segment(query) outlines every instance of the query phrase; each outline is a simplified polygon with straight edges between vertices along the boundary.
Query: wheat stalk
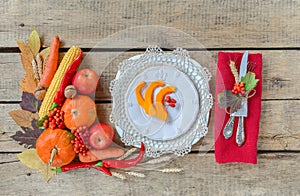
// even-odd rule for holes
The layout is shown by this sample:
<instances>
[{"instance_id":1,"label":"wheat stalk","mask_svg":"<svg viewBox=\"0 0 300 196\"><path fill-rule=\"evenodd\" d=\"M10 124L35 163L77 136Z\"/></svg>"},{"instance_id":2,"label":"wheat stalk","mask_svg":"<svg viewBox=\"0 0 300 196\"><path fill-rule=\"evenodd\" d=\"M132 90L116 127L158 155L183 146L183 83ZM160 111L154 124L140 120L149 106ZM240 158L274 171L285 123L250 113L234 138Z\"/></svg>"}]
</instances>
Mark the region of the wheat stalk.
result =
<instances>
[{"instance_id":1,"label":"wheat stalk","mask_svg":"<svg viewBox=\"0 0 300 196\"><path fill-rule=\"evenodd\" d=\"M128 157L132 154L138 149L136 148L131 148L131 149L127 151L124 155L118 158L117 160L122 160Z\"/></svg>"},{"instance_id":2,"label":"wheat stalk","mask_svg":"<svg viewBox=\"0 0 300 196\"><path fill-rule=\"evenodd\" d=\"M37 63L36 62L34 58L31 63L34 73L34 77L36 81L39 81L40 79L38 71Z\"/></svg>"},{"instance_id":3,"label":"wheat stalk","mask_svg":"<svg viewBox=\"0 0 300 196\"><path fill-rule=\"evenodd\" d=\"M165 168L164 169L160 169L156 170L164 173L178 173L183 171L183 169L181 168Z\"/></svg>"},{"instance_id":4,"label":"wheat stalk","mask_svg":"<svg viewBox=\"0 0 300 196\"><path fill-rule=\"evenodd\" d=\"M43 70L43 63L41 58L39 54L37 54L35 58L37 66L37 70L39 78L43 77L42 76Z\"/></svg>"},{"instance_id":5,"label":"wheat stalk","mask_svg":"<svg viewBox=\"0 0 300 196\"><path fill-rule=\"evenodd\" d=\"M120 179L125 180L126 180L126 176L123 174L115 171L111 171L112 176L113 176Z\"/></svg>"},{"instance_id":6,"label":"wheat stalk","mask_svg":"<svg viewBox=\"0 0 300 196\"><path fill-rule=\"evenodd\" d=\"M169 156L164 156L166 157L162 157L150 160L144 163L145 164L158 164L158 163L170 161L171 157Z\"/></svg>"},{"instance_id":7,"label":"wheat stalk","mask_svg":"<svg viewBox=\"0 0 300 196\"><path fill-rule=\"evenodd\" d=\"M145 174L139 172L129 171L130 172L126 172L126 174L137 177L144 178L146 177Z\"/></svg>"},{"instance_id":8,"label":"wheat stalk","mask_svg":"<svg viewBox=\"0 0 300 196\"><path fill-rule=\"evenodd\" d=\"M238 80L239 77L237 76L239 76L238 71L237 69L234 61L230 61L229 66L232 73L235 79L235 82L238 82L239 78Z\"/></svg>"}]
</instances>

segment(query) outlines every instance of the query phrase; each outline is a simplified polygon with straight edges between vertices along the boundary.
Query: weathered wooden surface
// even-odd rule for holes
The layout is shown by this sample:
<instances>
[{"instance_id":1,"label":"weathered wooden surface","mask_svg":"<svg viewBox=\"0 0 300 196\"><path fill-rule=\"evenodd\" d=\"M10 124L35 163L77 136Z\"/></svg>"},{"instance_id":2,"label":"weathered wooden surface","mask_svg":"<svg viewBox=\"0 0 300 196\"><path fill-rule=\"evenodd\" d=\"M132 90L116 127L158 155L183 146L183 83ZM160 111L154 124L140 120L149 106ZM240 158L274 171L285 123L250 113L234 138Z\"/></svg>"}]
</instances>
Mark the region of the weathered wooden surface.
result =
<instances>
[{"instance_id":1,"label":"weathered wooden surface","mask_svg":"<svg viewBox=\"0 0 300 196\"><path fill-rule=\"evenodd\" d=\"M47 46L53 35L58 34L64 38L66 48L74 44L78 44L82 47L90 47L102 39L115 33L121 30L140 25L161 25L176 28L189 34L194 37L207 47L215 47L219 48L228 47L232 48L245 47L298 47L300 42L299 32L300 26L294 22L300 20L300 2L291 0L283 1L278 0L262 1L253 0L231 1L221 1L217 0L209 1L203 0L199 1L197 0L183 1L179 0L171 1L160 0L132 1L127 0L123 1L116 0L106 1L82 1L78 0L72 1L22 1L15 0L11 1L3 1L0 10L1 14L0 37L0 45L8 47L16 46L15 39L19 38L23 39L27 38L27 34L33 27L38 28L45 39ZM177 40L182 38L178 35L174 34L172 39ZM114 47L113 43L104 47ZM131 43L123 43L128 47ZM79 44L77 40L81 40Z\"/></svg>"},{"instance_id":2,"label":"weathered wooden surface","mask_svg":"<svg viewBox=\"0 0 300 196\"><path fill-rule=\"evenodd\" d=\"M300 85L298 81L299 76L298 65L300 51L296 50L270 50L256 51L258 50L249 51L253 53L260 52L263 54L263 100L286 99L299 99L300 95L299 91ZM84 61L85 66L93 67L97 72L102 74L100 82L101 84L97 90L97 94L96 96L97 100L111 100L109 89L110 81L114 79L117 72L117 65L125 59L141 53L142 52L91 52L89 53L84 53L85 57L87 54L89 58ZM15 73L13 74L4 74L0 82L0 101L20 101L21 93L19 90L19 84L24 74L20 60L20 53L0 53L0 73ZM213 89L215 78L215 67L210 66L208 67L212 74L212 79L210 85ZM191 57L197 59L201 54L201 52L191 52ZM217 60L217 52L211 52L213 59Z\"/></svg>"},{"instance_id":3,"label":"weathered wooden surface","mask_svg":"<svg viewBox=\"0 0 300 196\"><path fill-rule=\"evenodd\" d=\"M300 150L300 145L299 141L300 137L300 124L298 120L300 116L299 112L300 108L300 101L265 101L262 105L259 140L258 145L259 150L267 151L271 150L275 151L292 150ZM16 131L21 130L7 114L9 111L20 108L17 104L6 105L8 104L0 104L1 111L0 118L7 122L4 124L0 124L0 152L17 152L24 149L10 138ZM193 147L193 151L213 150L214 141L213 136L213 123L210 123L208 135L203 140ZM109 116L111 112L111 104L97 104L98 119L102 122L109 122ZM213 122L213 115L209 121Z\"/></svg>"},{"instance_id":4,"label":"weathered wooden surface","mask_svg":"<svg viewBox=\"0 0 300 196\"><path fill-rule=\"evenodd\" d=\"M146 173L146 179L131 177L124 181L114 178L107 177L95 170L84 169L73 172L57 174L49 184L44 182L40 174L27 168L17 161L15 154L0 154L1 160L6 163L0 165L0 170L2 178L0 185L2 195L96 195L100 194L107 195L190 195L194 196L203 195L299 195L300 190L299 185L300 176L299 175L299 155L292 153L288 154L284 153L274 153L270 154L262 154L258 155L259 161L258 165L235 164L219 165L215 163L213 154L191 154L187 156L176 159L175 161L180 167L184 168L184 172L175 174L167 174L151 171Z\"/></svg>"},{"instance_id":5,"label":"weathered wooden surface","mask_svg":"<svg viewBox=\"0 0 300 196\"><path fill-rule=\"evenodd\" d=\"M26 1L13 0L1 2L0 47L0 115L0 164L1 180L0 185L1 195L95 195L99 194L112 195L280 195L300 195L299 181L300 137L299 131L300 103L299 83L300 35L300 0L279 1L238 0L232 1L209 0L169 1L161 0L131 1L127 0L97 1L46 1L42 0ZM116 65L123 60L144 51L126 51L133 48L144 48L155 43L166 49L177 47L189 48L191 56L196 59L207 52L200 51L205 47L210 49L212 56L216 63L218 51L230 51L234 49L241 51L248 49L250 53L261 52L263 56L263 98L258 146L259 152L257 165L237 164L220 165L215 163L213 151L213 116L210 120L209 133L204 139L193 147L193 153L179 158L174 162L184 168L184 173L176 174L164 174L157 172L148 172L145 179L134 178L124 181L104 176L93 170L81 170L56 176L49 184L45 183L39 173L24 166L18 161L15 155L25 149L10 138L19 128L8 115L9 111L19 108L18 103L20 101L19 82L24 75L15 39L26 40L34 27L42 37L43 45L48 47L52 37L57 34L62 38L62 52L74 44L84 48L84 66L90 66L97 69L98 73L102 72L101 83L96 94L99 120L107 122L111 109L111 99L108 89L110 81L116 76ZM210 85L213 92L214 87L215 63L202 63L214 74ZM203 151L208 153L198 154Z\"/></svg>"}]
</instances>

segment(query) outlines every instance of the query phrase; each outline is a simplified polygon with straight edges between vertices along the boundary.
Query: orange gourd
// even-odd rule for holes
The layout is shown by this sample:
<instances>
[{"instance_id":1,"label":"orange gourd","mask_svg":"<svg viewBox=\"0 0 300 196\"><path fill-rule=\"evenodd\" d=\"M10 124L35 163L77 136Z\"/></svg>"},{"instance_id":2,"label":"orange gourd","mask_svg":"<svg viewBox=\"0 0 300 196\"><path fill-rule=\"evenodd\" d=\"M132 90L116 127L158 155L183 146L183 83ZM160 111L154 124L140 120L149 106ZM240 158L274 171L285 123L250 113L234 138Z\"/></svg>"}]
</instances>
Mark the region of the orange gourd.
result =
<instances>
[{"instance_id":1,"label":"orange gourd","mask_svg":"<svg viewBox=\"0 0 300 196\"><path fill-rule=\"evenodd\" d=\"M38 156L39 156L44 163L49 164L54 167L60 167L68 164L74 159L76 154L75 154L71 140L73 136L71 133L66 130L60 129L54 129L48 128L40 135L36 142L36 148Z\"/></svg>"},{"instance_id":2,"label":"orange gourd","mask_svg":"<svg viewBox=\"0 0 300 196\"><path fill-rule=\"evenodd\" d=\"M83 95L77 95L75 98L71 99L70 98L65 101L63 105L61 110L64 111L64 122L66 127L70 129L75 129L73 128L84 126L88 127L92 125L95 120L97 116L96 110L96 106L94 102L90 97Z\"/></svg>"}]
</instances>

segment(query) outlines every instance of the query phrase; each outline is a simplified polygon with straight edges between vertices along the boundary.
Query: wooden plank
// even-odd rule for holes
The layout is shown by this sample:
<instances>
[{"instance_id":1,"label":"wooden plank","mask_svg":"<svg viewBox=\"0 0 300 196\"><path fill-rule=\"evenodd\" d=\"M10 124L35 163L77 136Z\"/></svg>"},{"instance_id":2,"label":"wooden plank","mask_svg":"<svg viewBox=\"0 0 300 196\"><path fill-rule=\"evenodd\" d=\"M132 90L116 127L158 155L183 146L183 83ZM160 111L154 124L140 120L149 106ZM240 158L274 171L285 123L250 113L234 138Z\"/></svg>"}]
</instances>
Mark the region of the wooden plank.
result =
<instances>
[{"instance_id":1,"label":"wooden plank","mask_svg":"<svg viewBox=\"0 0 300 196\"><path fill-rule=\"evenodd\" d=\"M300 84L298 81L299 74L298 63L298 56L300 55L300 51L296 50L269 50L265 51L250 51L251 53L262 52L263 56L263 99L299 99L300 95L298 89L300 88ZM88 53L84 53L84 59L82 63L82 67L90 67L97 71L97 73L101 74L100 85L97 90L96 96L97 100L111 100L111 96L109 90L110 83L115 77L117 70L117 65L124 60L140 53L134 52L90 52ZM0 53L0 72L4 73L0 79L0 101L20 101L21 97L21 93L19 90L19 84L24 74L24 72L20 61L19 54L11 53L3 54L5 53ZM217 57L217 52L211 52L212 58L215 62L202 64L209 69L212 74L212 78L210 84L212 93L214 93L215 72ZM201 60L200 56L209 53L197 52L191 52L191 57L197 60Z\"/></svg>"},{"instance_id":2,"label":"wooden plank","mask_svg":"<svg viewBox=\"0 0 300 196\"><path fill-rule=\"evenodd\" d=\"M164 195L265 195L298 195L300 191L299 184L300 179L299 164L300 159L299 154L295 153L288 154L280 153L274 153L270 154L262 154L257 157L259 161L257 165L230 163L232 164L220 165L215 163L213 154L192 154L182 157L177 158L174 164L178 165L184 169L183 173L168 174L151 171L146 172L146 179L131 177L125 181L115 178L102 175L98 171L90 169L83 169L66 173L61 173L55 176L49 183L45 183L40 174L36 171L25 167L20 162L16 162L15 154L0 154L1 159L0 170L2 178L0 185L1 191L3 195L19 194L26 195L70 195L75 193L77 195L93 195L101 193L107 195L157 195L157 193Z\"/></svg>"},{"instance_id":3,"label":"wooden plank","mask_svg":"<svg viewBox=\"0 0 300 196\"><path fill-rule=\"evenodd\" d=\"M65 0L60 2L39 0L29 2L13 0L3 2L1 8L0 47L16 47L15 38L26 40L32 28L36 28L45 41L47 46L54 35L59 34L64 41L64 48L76 44L82 47L90 48L105 38L125 29L144 25L144 27L125 33L121 36L118 35L115 42L107 42L99 47L107 48L134 47L142 43L146 44L161 43L163 47L173 46L178 43L194 47L195 43L191 41L184 43L183 36L188 37L184 33L168 29L160 30L164 27L173 27L192 36L205 46L211 48L267 47L298 47L300 42L299 32L300 28L300 15L298 11L300 7L300 2L291 0L285 1L274 0L268 1L247 0L239 1L215 1L197 0L183 1L177 0L173 1L159 0L134 1L126 0L96 1L96 0L85 2L78 0L70 2ZM147 28L146 25L157 25L162 27L151 27Z\"/></svg>"},{"instance_id":4,"label":"wooden plank","mask_svg":"<svg viewBox=\"0 0 300 196\"><path fill-rule=\"evenodd\" d=\"M300 116L299 112L300 108L300 101L288 101L264 101L262 107L258 148L260 150L300 150L299 140L300 138L300 131L299 133L300 125L299 120ZM0 117L5 123L0 123L0 152L17 152L25 149L21 146L20 146L9 137L20 129L7 113L12 110L19 108L17 104L0 104L1 113ZM195 145L193 147L193 151L204 151L213 150L214 143L213 128L213 117L214 113L212 111L209 127L209 131L206 137ZM111 112L111 104L97 104L99 122L100 121L109 123L109 116ZM119 138L116 134L116 141L119 141Z\"/></svg>"}]
</instances>

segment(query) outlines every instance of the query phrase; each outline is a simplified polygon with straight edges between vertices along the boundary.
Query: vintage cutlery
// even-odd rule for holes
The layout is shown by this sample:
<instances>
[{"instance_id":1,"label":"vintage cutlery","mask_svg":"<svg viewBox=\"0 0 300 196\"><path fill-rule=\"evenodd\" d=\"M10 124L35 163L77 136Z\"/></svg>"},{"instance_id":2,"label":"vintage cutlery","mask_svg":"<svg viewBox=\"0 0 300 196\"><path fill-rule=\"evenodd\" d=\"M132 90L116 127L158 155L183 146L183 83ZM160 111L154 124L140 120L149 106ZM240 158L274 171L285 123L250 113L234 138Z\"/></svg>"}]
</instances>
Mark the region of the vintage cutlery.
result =
<instances>
[{"instance_id":1,"label":"vintage cutlery","mask_svg":"<svg viewBox=\"0 0 300 196\"><path fill-rule=\"evenodd\" d=\"M231 137L233 133L234 119L236 117L238 117L238 124L236 136L236 143L240 146L244 143L245 139L244 126L244 117L247 117L247 111L248 107L247 103L247 99L244 99L241 107L237 112L231 114L229 119L224 128L223 133L224 137L227 139ZM247 70L248 56L248 51L245 51L243 55L242 60L240 65L239 76L239 81L237 82L240 82L242 77L246 75Z\"/></svg>"}]
</instances>

